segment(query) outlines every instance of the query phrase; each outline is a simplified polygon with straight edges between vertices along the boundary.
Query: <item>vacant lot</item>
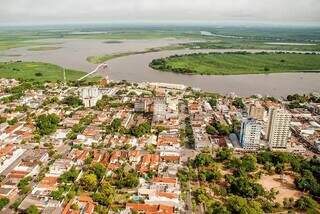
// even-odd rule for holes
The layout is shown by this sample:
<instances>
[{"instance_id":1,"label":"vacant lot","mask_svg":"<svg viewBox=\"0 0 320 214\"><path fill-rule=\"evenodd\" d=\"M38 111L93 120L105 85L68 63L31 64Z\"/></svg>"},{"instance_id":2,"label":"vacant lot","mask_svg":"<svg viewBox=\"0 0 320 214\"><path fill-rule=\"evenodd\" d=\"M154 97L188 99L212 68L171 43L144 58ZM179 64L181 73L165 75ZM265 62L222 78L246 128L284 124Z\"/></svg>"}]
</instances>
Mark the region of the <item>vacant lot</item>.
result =
<instances>
[{"instance_id":1,"label":"vacant lot","mask_svg":"<svg viewBox=\"0 0 320 214\"><path fill-rule=\"evenodd\" d=\"M284 198L287 198L292 197L296 200L302 196L303 194L302 192L295 189L294 180L294 178L290 176L285 176L282 180L279 175L264 175L259 181L259 182L265 189L270 191L272 188L279 192L279 193L276 197L276 201L282 204Z\"/></svg>"},{"instance_id":2,"label":"vacant lot","mask_svg":"<svg viewBox=\"0 0 320 214\"><path fill-rule=\"evenodd\" d=\"M320 55L310 54L279 53L260 53L252 54L243 52L241 53L223 53L194 54L179 56L174 56L162 59L153 60L150 65L152 68L164 71L170 71L178 73L202 74L209 75L226 75L249 74L259 74L274 73L287 72L310 71L315 71L320 70Z\"/></svg>"},{"instance_id":3,"label":"vacant lot","mask_svg":"<svg viewBox=\"0 0 320 214\"><path fill-rule=\"evenodd\" d=\"M33 79L33 80L42 82L45 81L56 81L58 80L63 81L63 68L53 64L37 62L0 62L0 78L11 78L28 80ZM76 80L87 73L84 72L73 70L66 69L66 77L68 81Z\"/></svg>"}]
</instances>

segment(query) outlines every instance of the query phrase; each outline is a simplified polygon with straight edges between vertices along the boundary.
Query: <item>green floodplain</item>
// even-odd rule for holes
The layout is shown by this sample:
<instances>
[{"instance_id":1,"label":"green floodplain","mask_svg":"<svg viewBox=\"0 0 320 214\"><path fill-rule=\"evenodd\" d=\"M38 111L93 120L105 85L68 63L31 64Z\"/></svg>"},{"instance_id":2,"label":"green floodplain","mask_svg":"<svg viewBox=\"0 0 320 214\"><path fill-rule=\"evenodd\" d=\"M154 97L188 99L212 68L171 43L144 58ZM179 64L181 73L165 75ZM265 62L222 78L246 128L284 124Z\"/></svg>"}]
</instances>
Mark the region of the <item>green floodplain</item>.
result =
<instances>
[{"instance_id":1,"label":"green floodplain","mask_svg":"<svg viewBox=\"0 0 320 214\"><path fill-rule=\"evenodd\" d=\"M320 28L318 27L258 27L242 27L228 26L224 27L218 26L177 26L173 25L145 26L123 25L119 26L101 25L72 25L70 26L50 26L28 27L0 27L0 51L20 47L27 47L49 45L55 44L55 41L48 41L48 39L92 39L105 40L104 43L121 43L121 40L160 39L166 38L187 39L195 41L184 46L186 48L196 49L215 48L220 48L259 49L320 51ZM294 43L301 43L298 45L291 45ZM282 45L276 44L276 42L283 43ZM200 32L207 32L210 34L204 34Z\"/></svg>"},{"instance_id":2,"label":"green floodplain","mask_svg":"<svg viewBox=\"0 0 320 214\"><path fill-rule=\"evenodd\" d=\"M13 62L0 62L0 78L12 78L26 80L33 80L38 82L42 82L51 81L49 82L63 81L63 68L59 66L53 64L38 62L26 62L17 61ZM75 81L86 74L85 72L67 69L65 71L67 81ZM92 77L87 80L91 80L98 79L98 77Z\"/></svg>"},{"instance_id":3,"label":"green floodplain","mask_svg":"<svg viewBox=\"0 0 320 214\"><path fill-rule=\"evenodd\" d=\"M210 53L192 54L177 56L172 56L167 58L157 59L153 60L150 65L152 68L163 71L190 74L213 75L227 75L250 74L286 73L291 72L320 72L320 54L308 54L286 53L265 53L267 52L257 53L237 52L235 53Z\"/></svg>"}]
</instances>

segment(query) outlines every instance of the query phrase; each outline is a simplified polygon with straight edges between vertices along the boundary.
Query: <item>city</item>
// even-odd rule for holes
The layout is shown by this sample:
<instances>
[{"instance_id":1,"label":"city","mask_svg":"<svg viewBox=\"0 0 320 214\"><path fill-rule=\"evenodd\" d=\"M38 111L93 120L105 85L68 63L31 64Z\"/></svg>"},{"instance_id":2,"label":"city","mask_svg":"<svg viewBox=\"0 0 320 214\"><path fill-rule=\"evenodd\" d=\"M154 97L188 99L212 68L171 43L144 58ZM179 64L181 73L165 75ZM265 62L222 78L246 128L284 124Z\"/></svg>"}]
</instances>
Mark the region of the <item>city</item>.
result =
<instances>
[{"instance_id":1,"label":"city","mask_svg":"<svg viewBox=\"0 0 320 214\"><path fill-rule=\"evenodd\" d=\"M249 97L240 97L233 93L225 96L182 85L161 83L132 83L125 81L115 82L108 79L101 79L95 82L83 82L76 85L62 83L40 83L1 78L0 83L0 109L1 173L0 202L3 213L19 212L36 213L122 213L238 213L238 209L256 213L273 212L296 210L317 213L318 206L311 196L319 197L320 193L319 172L320 162L317 156L320 152L320 94L314 93L307 95L290 95L285 99L256 95Z\"/></svg>"},{"instance_id":2,"label":"city","mask_svg":"<svg viewBox=\"0 0 320 214\"><path fill-rule=\"evenodd\" d=\"M320 0L89 0L1 0L0 9L0 214L320 214Z\"/></svg>"}]
</instances>

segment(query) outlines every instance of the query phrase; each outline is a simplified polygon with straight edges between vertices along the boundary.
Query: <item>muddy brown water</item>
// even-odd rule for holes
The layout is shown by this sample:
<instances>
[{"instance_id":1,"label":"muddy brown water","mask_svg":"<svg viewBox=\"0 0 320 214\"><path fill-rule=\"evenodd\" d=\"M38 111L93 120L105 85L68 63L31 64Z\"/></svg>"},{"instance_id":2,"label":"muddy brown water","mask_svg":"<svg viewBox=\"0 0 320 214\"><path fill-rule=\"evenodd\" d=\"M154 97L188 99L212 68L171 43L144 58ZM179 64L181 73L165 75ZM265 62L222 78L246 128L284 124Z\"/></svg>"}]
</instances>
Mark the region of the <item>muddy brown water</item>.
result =
<instances>
[{"instance_id":1,"label":"muddy brown water","mask_svg":"<svg viewBox=\"0 0 320 214\"><path fill-rule=\"evenodd\" d=\"M235 75L213 75L209 76L203 75L191 75L157 71L149 67L149 63L156 58L166 57L171 55L188 53L218 51L216 52L239 51L234 49L228 49L226 50L181 50L165 51L127 56L110 60L108 64L110 68L109 77L114 80L125 80L137 82L162 82L182 84L189 86L200 88L207 91L225 94L232 92L242 96L249 96L254 94L258 94L276 96L284 96L295 93L308 93L316 91L320 91L320 73L287 73L265 74ZM69 68L81 70L89 72L97 66L87 62L86 57L91 56L132 51L141 51L150 48L158 47L186 42L190 42L190 40L180 40L172 38L167 39L147 40L124 40L120 43L107 43L103 40L60 39L50 40L45 41L52 43L58 43L60 49L43 51L30 51L28 47L12 49L0 52L0 61L18 60L47 62L57 64ZM252 52L258 52L262 50L246 50ZM51 44L48 46L55 46Z\"/></svg>"}]
</instances>

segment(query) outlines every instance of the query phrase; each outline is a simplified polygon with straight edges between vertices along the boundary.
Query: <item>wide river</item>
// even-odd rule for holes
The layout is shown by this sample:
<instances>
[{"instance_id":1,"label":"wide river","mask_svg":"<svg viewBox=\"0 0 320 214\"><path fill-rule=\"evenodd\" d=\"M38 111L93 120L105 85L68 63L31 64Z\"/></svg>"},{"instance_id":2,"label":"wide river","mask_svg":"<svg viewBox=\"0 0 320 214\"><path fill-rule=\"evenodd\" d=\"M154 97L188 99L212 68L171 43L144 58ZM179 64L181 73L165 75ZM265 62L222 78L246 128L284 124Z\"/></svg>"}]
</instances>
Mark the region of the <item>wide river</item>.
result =
<instances>
[{"instance_id":1,"label":"wide river","mask_svg":"<svg viewBox=\"0 0 320 214\"><path fill-rule=\"evenodd\" d=\"M173 50L134 55L118 58L108 61L110 69L109 76L112 80L125 80L137 82L157 82L176 83L199 88L207 91L225 94L233 92L239 95L246 96L257 94L276 96L284 96L295 93L307 93L316 91L320 91L320 73L284 73L274 74L230 75L226 76L218 75L213 76L190 75L156 71L148 66L151 61L156 58L166 57L175 54L181 54L199 52L208 52L213 50ZM190 41L186 40L173 39L145 40L126 40L119 43L106 43L101 40L59 39L61 40L45 40L48 42L56 43L48 46L54 46L61 47L61 49L41 51L32 51L27 48L16 48L0 52L0 61L6 61L13 60L36 61L47 62L57 64L69 68L81 70L89 72L97 66L86 61L86 57L106 54L133 51L140 51L154 47L158 47ZM214 50L219 52L232 51L238 50ZM253 52L255 50L246 50Z\"/></svg>"}]
</instances>

